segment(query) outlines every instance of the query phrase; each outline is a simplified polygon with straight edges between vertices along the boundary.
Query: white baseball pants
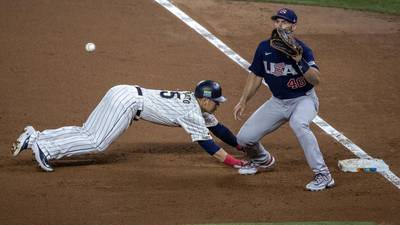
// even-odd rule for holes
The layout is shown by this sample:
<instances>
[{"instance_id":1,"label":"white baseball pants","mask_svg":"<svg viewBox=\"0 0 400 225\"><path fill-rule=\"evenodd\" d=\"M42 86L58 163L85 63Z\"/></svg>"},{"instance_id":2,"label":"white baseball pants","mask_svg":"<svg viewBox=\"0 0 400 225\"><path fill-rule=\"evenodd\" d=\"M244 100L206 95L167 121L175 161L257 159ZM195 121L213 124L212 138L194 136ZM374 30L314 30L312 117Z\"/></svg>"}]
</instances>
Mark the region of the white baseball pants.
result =
<instances>
[{"instance_id":1,"label":"white baseball pants","mask_svg":"<svg viewBox=\"0 0 400 225\"><path fill-rule=\"evenodd\" d=\"M240 129L237 138L239 144L256 152L260 156L269 156L269 152L261 145L260 140L266 135L272 132L288 121L290 126L297 138L304 152L307 161L314 173L330 173L325 163L316 138L309 126L314 117L317 115L319 104L315 91L313 89L304 96L292 99L287 99L283 100L273 97L272 97L255 111Z\"/></svg>"},{"instance_id":2,"label":"white baseball pants","mask_svg":"<svg viewBox=\"0 0 400 225\"><path fill-rule=\"evenodd\" d=\"M53 129L45 130L41 132L36 132L31 136L28 146L32 146L36 142L48 159L57 159L77 155L99 152L103 151L127 129L130 125L138 112L142 111L143 101L139 87L128 85L120 85L114 87L109 90L91 114L85 123L81 127L75 126L69 126Z\"/></svg>"}]
</instances>

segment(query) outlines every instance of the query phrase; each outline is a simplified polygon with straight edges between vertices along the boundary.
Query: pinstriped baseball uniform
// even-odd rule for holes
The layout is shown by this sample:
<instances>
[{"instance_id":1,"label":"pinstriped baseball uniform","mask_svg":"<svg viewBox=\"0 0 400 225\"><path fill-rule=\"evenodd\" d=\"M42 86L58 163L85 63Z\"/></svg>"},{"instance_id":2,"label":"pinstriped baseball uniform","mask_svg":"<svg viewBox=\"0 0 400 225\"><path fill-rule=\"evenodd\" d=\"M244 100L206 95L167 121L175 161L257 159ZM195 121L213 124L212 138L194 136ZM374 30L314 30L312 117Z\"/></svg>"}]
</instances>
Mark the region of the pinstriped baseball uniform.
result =
<instances>
[{"instance_id":1,"label":"pinstriped baseball uniform","mask_svg":"<svg viewBox=\"0 0 400 225\"><path fill-rule=\"evenodd\" d=\"M214 115L202 112L193 93L188 91L167 91L148 89L130 85L119 85L110 89L103 98L89 117L82 127L74 126L68 126L56 129L46 130L41 132L37 131L30 136L28 147L30 147L36 142L45 155L47 159L57 159L70 156L103 151L114 141L131 125L133 121L140 118L158 124L170 126L180 126L184 128L186 132L190 134L192 141L207 140L213 139L212 138L207 127L218 125L218 121Z\"/></svg>"}]
</instances>

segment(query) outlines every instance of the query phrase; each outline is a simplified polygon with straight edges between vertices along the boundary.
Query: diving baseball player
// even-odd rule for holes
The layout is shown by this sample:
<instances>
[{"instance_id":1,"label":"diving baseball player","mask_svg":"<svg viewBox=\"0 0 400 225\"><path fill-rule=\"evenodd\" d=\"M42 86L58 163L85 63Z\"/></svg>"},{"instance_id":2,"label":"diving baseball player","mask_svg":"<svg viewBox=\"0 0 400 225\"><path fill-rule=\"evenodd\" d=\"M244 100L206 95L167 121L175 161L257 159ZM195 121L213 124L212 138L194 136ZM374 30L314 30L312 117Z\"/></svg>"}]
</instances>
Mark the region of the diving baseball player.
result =
<instances>
[{"instance_id":1,"label":"diving baseball player","mask_svg":"<svg viewBox=\"0 0 400 225\"><path fill-rule=\"evenodd\" d=\"M206 151L221 162L238 169L247 162L235 158L220 147L213 141L209 131L226 143L240 149L235 137L230 130L220 123L212 113L218 108L219 104L226 101L219 83L209 80L204 80L197 84L194 93L189 91L174 91L156 90L130 85L120 85L112 87L105 95L86 121L81 127L75 126L68 126L49 130L37 131L31 126L27 126L24 131L13 145L12 150L13 156L18 156L23 150L31 148L38 164L43 171L54 171L49 161L71 156L104 151L114 141L136 120L141 119L162 125L182 127L191 137L192 141L197 143Z\"/></svg>"},{"instance_id":2,"label":"diving baseball player","mask_svg":"<svg viewBox=\"0 0 400 225\"><path fill-rule=\"evenodd\" d=\"M304 51L296 56L290 56L271 46L270 38L260 43L255 53L252 64L249 68L251 72L248 76L242 95L234 110L234 118L239 120L246 107L248 100L253 97L263 81L268 85L272 93L272 97L257 109L242 126L237 136L238 143L243 146L251 160L249 165L239 169L239 174L253 174L273 167L276 159L266 150L260 142L261 138L279 128L279 127L288 121L303 150L308 163L315 175L313 180L306 185L306 190L317 191L334 186L335 183L325 163L317 141L309 126L310 123L317 114L319 103L314 87L319 83L320 77L319 69L314 60L312 50L302 41L295 39ZM297 17L294 11L284 8L271 17L276 29L285 29L290 35L296 30Z\"/></svg>"}]
</instances>

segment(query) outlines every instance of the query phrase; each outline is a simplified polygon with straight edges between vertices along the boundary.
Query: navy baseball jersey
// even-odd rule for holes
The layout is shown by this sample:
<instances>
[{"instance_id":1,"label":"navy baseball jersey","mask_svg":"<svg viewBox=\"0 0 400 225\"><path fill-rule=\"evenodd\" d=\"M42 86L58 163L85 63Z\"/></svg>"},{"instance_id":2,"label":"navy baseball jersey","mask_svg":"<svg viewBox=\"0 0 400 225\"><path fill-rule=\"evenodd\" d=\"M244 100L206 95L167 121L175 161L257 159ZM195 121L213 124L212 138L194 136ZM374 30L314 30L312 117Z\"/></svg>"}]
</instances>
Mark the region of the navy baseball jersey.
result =
<instances>
[{"instance_id":1,"label":"navy baseball jersey","mask_svg":"<svg viewBox=\"0 0 400 225\"><path fill-rule=\"evenodd\" d=\"M261 42L258 47L255 53L252 64L249 68L255 75L262 77L269 87L273 95L274 96L280 99L289 99L299 97L305 95L305 93L313 88L313 85L307 82L303 76L300 69L295 60L281 52L271 47L269 39ZM311 49L302 42L296 39L303 48L303 60L305 60L310 67L318 68L314 60L314 57Z\"/></svg>"}]
</instances>

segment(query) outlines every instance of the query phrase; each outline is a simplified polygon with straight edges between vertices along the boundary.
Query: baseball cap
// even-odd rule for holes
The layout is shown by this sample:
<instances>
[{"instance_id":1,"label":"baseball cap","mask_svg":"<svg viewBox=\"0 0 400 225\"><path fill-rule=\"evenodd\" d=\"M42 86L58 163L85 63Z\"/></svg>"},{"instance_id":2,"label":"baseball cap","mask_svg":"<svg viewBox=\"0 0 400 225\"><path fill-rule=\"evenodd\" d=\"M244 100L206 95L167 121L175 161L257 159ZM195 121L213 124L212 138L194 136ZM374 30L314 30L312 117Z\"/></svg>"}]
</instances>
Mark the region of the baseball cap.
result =
<instances>
[{"instance_id":1,"label":"baseball cap","mask_svg":"<svg viewBox=\"0 0 400 225\"><path fill-rule=\"evenodd\" d=\"M282 8L277 11L276 15L274 15L270 18L273 20L277 20L275 19L279 18L283 19L289 22L294 24L297 23L297 16L293 10L286 8Z\"/></svg>"},{"instance_id":2,"label":"baseball cap","mask_svg":"<svg viewBox=\"0 0 400 225\"><path fill-rule=\"evenodd\" d=\"M222 95L222 91L221 87L219 83L211 80L204 80L199 82L196 86L194 95L198 98L207 98L213 100L214 102L221 103L226 101L227 99Z\"/></svg>"}]
</instances>

